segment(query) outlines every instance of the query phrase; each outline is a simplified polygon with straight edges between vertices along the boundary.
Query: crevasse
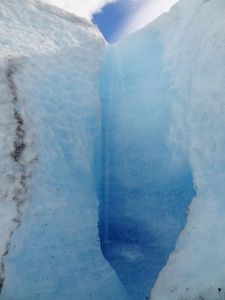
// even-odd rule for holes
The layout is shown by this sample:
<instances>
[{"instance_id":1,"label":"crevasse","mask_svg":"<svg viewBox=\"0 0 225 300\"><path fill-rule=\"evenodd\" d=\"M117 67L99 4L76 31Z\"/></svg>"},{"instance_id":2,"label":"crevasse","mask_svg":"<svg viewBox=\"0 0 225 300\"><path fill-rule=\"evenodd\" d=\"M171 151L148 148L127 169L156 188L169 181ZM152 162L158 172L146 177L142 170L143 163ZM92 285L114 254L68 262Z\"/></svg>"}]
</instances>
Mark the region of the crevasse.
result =
<instances>
[{"instance_id":1,"label":"crevasse","mask_svg":"<svg viewBox=\"0 0 225 300\"><path fill-rule=\"evenodd\" d=\"M180 158L179 163L174 156L167 139L169 132L172 115L171 104L177 94L170 88L168 74L163 70L162 62L163 48L158 36L150 31L144 30L112 47L107 48L106 58L101 77L103 112L103 163L104 167L102 204L100 208L100 234L103 253L117 273L129 294L129 299L145 299L154 283L159 272L165 264L170 253L174 248L179 233L185 225L188 206L195 193L193 187L191 170L186 158ZM154 60L148 58L154 56Z\"/></svg>"},{"instance_id":2,"label":"crevasse","mask_svg":"<svg viewBox=\"0 0 225 300\"><path fill-rule=\"evenodd\" d=\"M223 88L224 82L224 20L225 6L223 1L182 0L169 12L142 30L115 45L106 45L100 33L90 22L38 1L19 0L14 3L2 0L0 4L0 46L0 103L1 107L0 154L0 224L1 240L0 245L1 267L0 272L1 300L71 300L110 300L141 299L161 300L200 299L209 300L224 299L224 218L224 112L225 104Z\"/></svg>"}]
</instances>

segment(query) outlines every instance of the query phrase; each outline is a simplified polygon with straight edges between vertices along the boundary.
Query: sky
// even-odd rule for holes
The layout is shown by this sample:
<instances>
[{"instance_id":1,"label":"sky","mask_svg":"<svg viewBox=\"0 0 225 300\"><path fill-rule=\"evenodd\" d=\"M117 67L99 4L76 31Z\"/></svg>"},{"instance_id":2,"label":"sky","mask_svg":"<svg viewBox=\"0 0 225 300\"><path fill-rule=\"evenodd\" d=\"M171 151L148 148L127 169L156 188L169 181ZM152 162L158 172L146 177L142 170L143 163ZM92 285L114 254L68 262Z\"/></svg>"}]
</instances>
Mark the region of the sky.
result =
<instances>
[{"instance_id":1,"label":"sky","mask_svg":"<svg viewBox=\"0 0 225 300\"><path fill-rule=\"evenodd\" d=\"M179 0L43 0L49 3L55 5L75 14L86 18L93 21L98 27L108 41L112 43L128 35L134 31L143 27L147 24L155 19L161 14L169 10L173 4L174 4Z\"/></svg>"}]
</instances>

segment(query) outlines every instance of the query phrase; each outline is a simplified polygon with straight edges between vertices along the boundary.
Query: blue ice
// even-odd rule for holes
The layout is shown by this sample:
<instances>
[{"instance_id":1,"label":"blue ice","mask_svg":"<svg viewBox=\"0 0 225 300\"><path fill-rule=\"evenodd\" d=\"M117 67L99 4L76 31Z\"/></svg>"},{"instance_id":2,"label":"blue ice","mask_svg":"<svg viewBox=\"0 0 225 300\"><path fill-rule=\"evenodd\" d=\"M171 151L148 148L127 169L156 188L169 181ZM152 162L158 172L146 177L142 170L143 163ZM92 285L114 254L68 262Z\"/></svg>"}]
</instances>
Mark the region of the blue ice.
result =
<instances>
[{"instance_id":1,"label":"blue ice","mask_svg":"<svg viewBox=\"0 0 225 300\"><path fill-rule=\"evenodd\" d=\"M149 292L170 254L174 249L177 238L185 223L189 204L195 193L193 186L191 170L186 159L182 158L180 162L176 162L168 141L171 119L171 113L172 101L177 97L175 92L171 89L170 80L162 65L163 48L157 35L145 29L108 50L102 76L103 134L103 174L100 213L100 232L102 252L116 272L129 294L129 299L147 299Z\"/></svg>"}]
</instances>

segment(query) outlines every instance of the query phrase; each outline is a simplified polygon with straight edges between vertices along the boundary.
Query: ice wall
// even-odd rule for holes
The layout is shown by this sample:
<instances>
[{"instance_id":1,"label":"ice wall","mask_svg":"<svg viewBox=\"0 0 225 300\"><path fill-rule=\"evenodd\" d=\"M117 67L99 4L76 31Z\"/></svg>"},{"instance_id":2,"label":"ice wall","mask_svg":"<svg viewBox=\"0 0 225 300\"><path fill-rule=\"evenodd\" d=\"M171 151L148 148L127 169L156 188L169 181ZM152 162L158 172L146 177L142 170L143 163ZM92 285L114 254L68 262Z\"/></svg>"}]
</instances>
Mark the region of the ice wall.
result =
<instances>
[{"instance_id":1,"label":"ice wall","mask_svg":"<svg viewBox=\"0 0 225 300\"><path fill-rule=\"evenodd\" d=\"M224 111L225 103L224 90L225 78L224 74L225 54L224 34L225 22L224 16L225 10L225 2L220 0L212 1L196 1L181 1L172 11L169 15L164 17L155 24L155 28L159 33L165 46L164 64L170 74L172 84L178 95L173 104L173 119L170 138L175 148L180 149L186 154L191 165L197 194L190 207L187 225L178 240L175 251L171 256L166 266L161 273L152 292L152 300L201 299L207 300L224 299L225 295L225 273L223 267L225 263L224 246L224 234L225 228L224 215L225 211L224 198L224 170L225 162L224 149L225 141L224 130L225 126Z\"/></svg>"},{"instance_id":2,"label":"ice wall","mask_svg":"<svg viewBox=\"0 0 225 300\"><path fill-rule=\"evenodd\" d=\"M98 90L98 76L105 42L96 28L86 21L42 3L21 0L15 1L2 0L0 4L0 43L1 47L0 58L1 78L0 83L1 119L0 178L1 182L0 219L0 256L5 255L10 245L10 251L2 263L1 274L1 286L5 280L0 299L32 300L37 299L81 299L124 299L123 288L112 269L101 253L97 226L98 222L98 204L96 180L100 175L96 166L99 161L99 149L101 129L101 114ZM22 224L10 239L12 233L21 221ZM33 172L30 178L32 166Z\"/></svg>"}]
</instances>

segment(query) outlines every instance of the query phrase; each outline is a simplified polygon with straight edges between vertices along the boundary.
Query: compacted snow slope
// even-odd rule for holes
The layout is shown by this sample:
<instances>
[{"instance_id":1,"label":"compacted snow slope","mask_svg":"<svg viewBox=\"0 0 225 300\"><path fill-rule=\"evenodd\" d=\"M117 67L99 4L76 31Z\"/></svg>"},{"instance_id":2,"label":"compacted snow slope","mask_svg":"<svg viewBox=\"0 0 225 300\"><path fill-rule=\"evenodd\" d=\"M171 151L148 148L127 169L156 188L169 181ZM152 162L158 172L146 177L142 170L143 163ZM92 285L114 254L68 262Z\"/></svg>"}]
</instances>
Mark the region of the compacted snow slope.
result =
<instances>
[{"instance_id":1,"label":"compacted snow slope","mask_svg":"<svg viewBox=\"0 0 225 300\"><path fill-rule=\"evenodd\" d=\"M104 41L97 29L86 21L52 7L36 2L20 0L14 1L2 0L0 4L0 65L1 71L0 84L1 118L0 153L1 157L0 168L1 197L0 204L0 256L6 255L10 245L10 255L4 257L5 268L1 260L0 280L2 284L5 279L0 299L28 300L41 299L123 299L123 289L113 270L101 253L97 227L98 219L98 203L95 178L99 177L95 165L98 160L97 151L101 129L100 120L101 113L98 92L98 77L104 46ZM22 220L22 224L10 240L12 233ZM22 218L20 213L26 208Z\"/></svg>"}]
</instances>

